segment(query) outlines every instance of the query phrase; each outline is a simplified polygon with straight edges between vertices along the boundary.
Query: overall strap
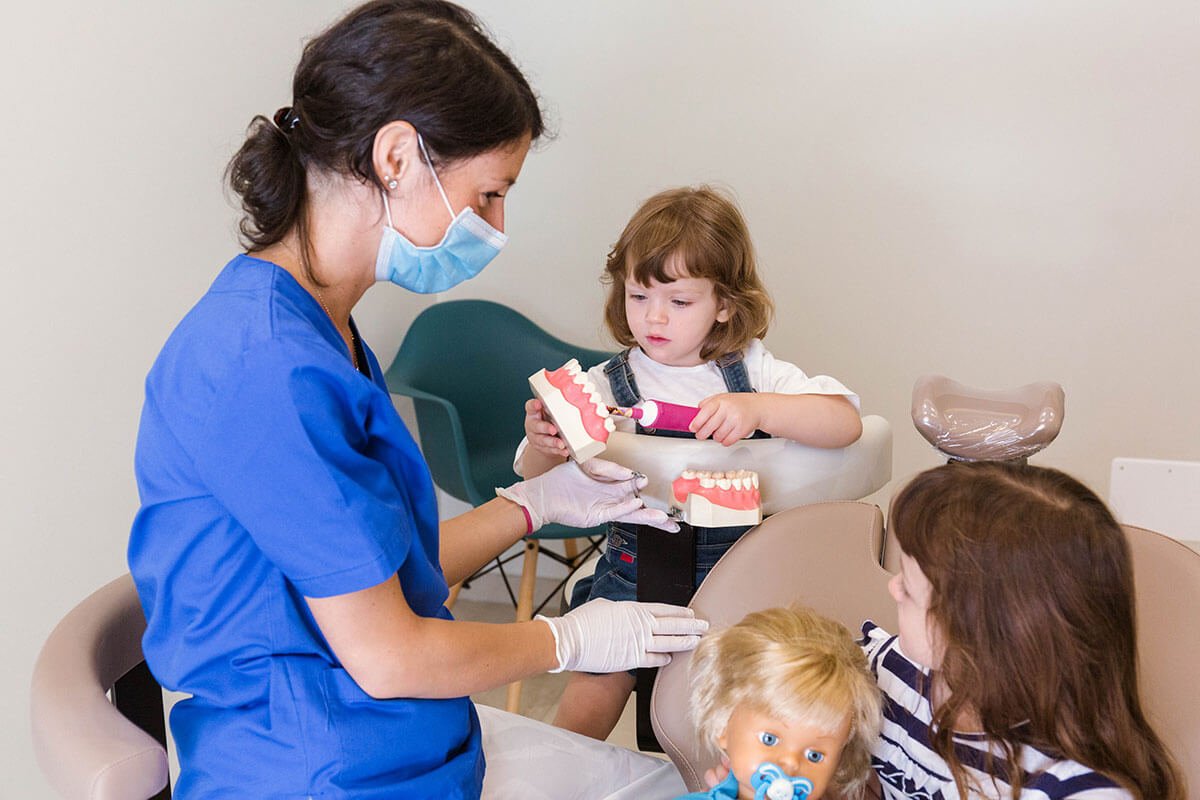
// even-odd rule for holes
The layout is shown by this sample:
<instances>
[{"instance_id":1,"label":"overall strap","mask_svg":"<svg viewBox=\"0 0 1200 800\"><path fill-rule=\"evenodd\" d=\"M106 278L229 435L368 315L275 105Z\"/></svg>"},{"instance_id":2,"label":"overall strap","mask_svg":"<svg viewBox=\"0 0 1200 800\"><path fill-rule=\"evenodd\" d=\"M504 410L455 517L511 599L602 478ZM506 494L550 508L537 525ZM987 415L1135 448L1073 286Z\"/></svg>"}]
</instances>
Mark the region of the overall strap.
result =
<instances>
[{"instance_id":1,"label":"overall strap","mask_svg":"<svg viewBox=\"0 0 1200 800\"><path fill-rule=\"evenodd\" d=\"M603 369L610 385L616 404L622 407L632 407L642 399L631 367L629 363L630 348L612 357Z\"/></svg>"},{"instance_id":2,"label":"overall strap","mask_svg":"<svg viewBox=\"0 0 1200 800\"><path fill-rule=\"evenodd\" d=\"M751 385L741 351L736 351L722 356L714 361L720 371L729 393L743 393L756 391Z\"/></svg>"},{"instance_id":3,"label":"overall strap","mask_svg":"<svg viewBox=\"0 0 1200 800\"><path fill-rule=\"evenodd\" d=\"M737 351L723 355L714 361L722 376L730 393L736 393L757 392L751 384L741 351ZM770 435L760 430L756 430L749 438L754 439L771 438Z\"/></svg>"}]
</instances>

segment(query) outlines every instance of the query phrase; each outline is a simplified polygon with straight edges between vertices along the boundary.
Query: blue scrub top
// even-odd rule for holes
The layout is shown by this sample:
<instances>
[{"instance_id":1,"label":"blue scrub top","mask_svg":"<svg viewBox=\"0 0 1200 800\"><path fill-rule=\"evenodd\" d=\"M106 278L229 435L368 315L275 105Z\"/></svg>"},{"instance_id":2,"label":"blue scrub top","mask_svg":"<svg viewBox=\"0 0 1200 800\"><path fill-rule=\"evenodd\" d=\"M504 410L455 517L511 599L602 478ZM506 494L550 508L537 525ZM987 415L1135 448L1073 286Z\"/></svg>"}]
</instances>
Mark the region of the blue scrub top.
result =
<instances>
[{"instance_id":1,"label":"blue scrub top","mask_svg":"<svg viewBox=\"0 0 1200 800\"><path fill-rule=\"evenodd\" d=\"M479 798L484 767L478 719L470 700L374 700L358 687L326 644L302 598L339 595L374 586L398 573L407 601L420 616L451 618L443 604L448 592L438 560L438 520L432 482L419 450L393 407L374 354L367 350L371 379L354 369L343 340L322 308L284 269L241 255L230 262L169 338L147 378L135 463L141 506L131 530L128 559L149 624L142 644L150 669L163 686L192 696L174 706L170 722L183 770L174 793L181 800L205 797L304 798Z\"/></svg>"}]
</instances>

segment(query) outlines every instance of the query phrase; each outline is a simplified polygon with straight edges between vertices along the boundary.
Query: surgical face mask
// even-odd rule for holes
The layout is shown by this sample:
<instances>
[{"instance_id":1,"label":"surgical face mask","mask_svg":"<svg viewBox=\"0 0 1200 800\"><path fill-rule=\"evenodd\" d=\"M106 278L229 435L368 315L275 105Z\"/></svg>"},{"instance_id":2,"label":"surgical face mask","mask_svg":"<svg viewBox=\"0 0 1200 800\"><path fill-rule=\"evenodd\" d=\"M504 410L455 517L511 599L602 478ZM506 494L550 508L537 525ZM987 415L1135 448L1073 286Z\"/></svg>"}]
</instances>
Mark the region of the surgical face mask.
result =
<instances>
[{"instance_id":1,"label":"surgical face mask","mask_svg":"<svg viewBox=\"0 0 1200 800\"><path fill-rule=\"evenodd\" d=\"M452 220L441 241L430 247L417 247L393 226L387 192L383 193L387 221L378 251L375 272L377 281L388 280L411 291L424 294L443 292L477 275L500 251L508 241L508 237L491 226L469 206L456 215L440 182L419 133L419 147Z\"/></svg>"}]
</instances>

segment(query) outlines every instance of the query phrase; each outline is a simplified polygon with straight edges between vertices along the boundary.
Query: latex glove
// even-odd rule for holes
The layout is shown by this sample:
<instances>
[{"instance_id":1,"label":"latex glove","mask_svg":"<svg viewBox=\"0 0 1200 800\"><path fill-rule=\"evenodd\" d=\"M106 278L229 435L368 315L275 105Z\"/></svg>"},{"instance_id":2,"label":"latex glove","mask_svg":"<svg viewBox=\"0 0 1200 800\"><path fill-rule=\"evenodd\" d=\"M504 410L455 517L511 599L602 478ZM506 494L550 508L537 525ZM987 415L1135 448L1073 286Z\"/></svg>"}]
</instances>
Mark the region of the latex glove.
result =
<instances>
[{"instance_id":1,"label":"latex glove","mask_svg":"<svg viewBox=\"0 0 1200 800\"><path fill-rule=\"evenodd\" d=\"M554 636L559 667L551 672L576 671L607 673L643 667L661 667L670 662L672 653L690 651L698 644L700 636L708 627L708 621L695 618L692 609L662 603L616 602L598 597L582 605L562 617L550 618L540 615L535 618L549 624Z\"/></svg>"},{"instance_id":2,"label":"latex glove","mask_svg":"<svg viewBox=\"0 0 1200 800\"><path fill-rule=\"evenodd\" d=\"M529 512L533 531L551 522L579 528L589 528L610 521L649 525L670 531L677 531L680 527L662 511L648 508L634 492L646 485L647 478L615 463L592 458L582 467L573 461L566 462L538 476L502 489L497 487L496 494L522 506Z\"/></svg>"}]
</instances>

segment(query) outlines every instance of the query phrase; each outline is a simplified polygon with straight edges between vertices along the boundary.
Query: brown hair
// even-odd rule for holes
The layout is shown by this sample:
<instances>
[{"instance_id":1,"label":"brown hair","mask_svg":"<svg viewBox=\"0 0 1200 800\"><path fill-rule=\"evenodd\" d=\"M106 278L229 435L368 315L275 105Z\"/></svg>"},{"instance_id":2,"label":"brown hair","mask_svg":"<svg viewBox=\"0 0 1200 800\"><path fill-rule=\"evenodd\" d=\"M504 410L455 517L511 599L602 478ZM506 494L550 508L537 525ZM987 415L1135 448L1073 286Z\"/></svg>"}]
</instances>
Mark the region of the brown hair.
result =
<instances>
[{"instance_id":1,"label":"brown hair","mask_svg":"<svg viewBox=\"0 0 1200 800\"><path fill-rule=\"evenodd\" d=\"M645 202L632 217L609 254L601 282L610 286L605 308L605 323L618 343L629 348L637 343L628 325L625 308L625 281L629 276L644 286L652 280L666 284L680 277L706 278L713 281L716 295L729 309L729 320L715 325L701 348L700 356L707 361L742 349L753 339L765 336L774 308L757 274L755 255L746 223L733 200L709 186L675 188L658 193ZM672 274L672 267L685 269L685 275Z\"/></svg>"},{"instance_id":2,"label":"brown hair","mask_svg":"<svg viewBox=\"0 0 1200 800\"><path fill-rule=\"evenodd\" d=\"M1184 800L1183 781L1168 752L1144 716L1139 697L1132 565L1124 533L1102 501L1079 481L1054 469L994 462L952 463L921 473L893 500L890 525L904 553L914 559L931 584L930 621L946 648L938 673L948 694L933 710L932 745L949 764L960 794L966 796L967 775L953 747L954 724L964 712L976 713L988 739L1001 747L1015 799L1025 776L1018 763L1023 745L1078 762L1111 778L1142 800Z\"/></svg>"},{"instance_id":3,"label":"brown hair","mask_svg":"<svg viewBox=\"0 0 1200 800\"><path fill-rule=\"evenodd\" d=\"M253 118L245 142L231 160L225 173L232 189L241 199L243 215L239 226L243 245L252 252L280 241L295 228L306 275L316 283L308 262L307 175L309 170L350 176L384 189L372 166L374 139L381 127L394 120L406 120L421 134L436 165L473 157L519 140L527 133L536 141L545 129L537 98L519 69L490 39L479 20L470 12L445 0L375 0L356 7L305 46L293 79L291 106L278 110L275 123L263 116Z\"/></svg>"},{"instance_id":4,"label":"brown hair","mask_svg":"<svg viewBox=\"0 0 1200 800\"><path fill-rule=\"evenodd\" d=\"M722 734L735 707L744 704L770 717L799 721L833 732L849 718L851 731L832 781L848 796L859 794L869 775L871 749L878 737L882 716L882 700L875 680L869 672L863 651L844 626L807 608L795 606L752 612L735 625L703 637L690 662L692 690L690 709L700 739L711 747Z\"/></svg>"}]
</instances>

